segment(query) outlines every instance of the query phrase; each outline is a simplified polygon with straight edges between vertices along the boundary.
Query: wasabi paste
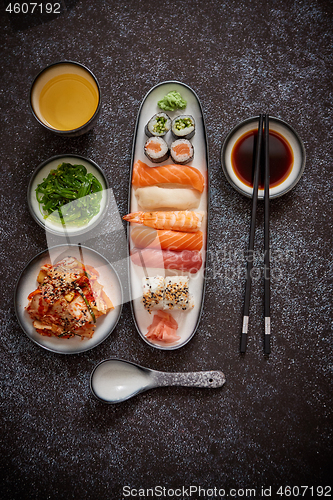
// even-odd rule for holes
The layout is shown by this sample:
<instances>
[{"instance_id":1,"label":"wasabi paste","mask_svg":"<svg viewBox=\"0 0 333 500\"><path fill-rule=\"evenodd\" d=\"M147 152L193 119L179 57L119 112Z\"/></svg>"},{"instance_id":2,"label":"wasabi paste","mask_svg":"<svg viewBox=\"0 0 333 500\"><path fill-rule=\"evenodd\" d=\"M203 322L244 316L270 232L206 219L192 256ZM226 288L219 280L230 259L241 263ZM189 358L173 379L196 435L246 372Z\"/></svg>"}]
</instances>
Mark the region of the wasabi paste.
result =
<instances>
[{"instance_id":1,"label":"wasabi paste","mask_svg":"<svg viewBox=\"0 0 333 500\"><path fill-rule=\"evenodd\" d=\"M181 96L179 92L175 91L171 91L162 99L157 103L159 107L160 108L165 111L173 111L177 109L185 109L187 104L187 103Z\"/></svg>"}]
</instances>

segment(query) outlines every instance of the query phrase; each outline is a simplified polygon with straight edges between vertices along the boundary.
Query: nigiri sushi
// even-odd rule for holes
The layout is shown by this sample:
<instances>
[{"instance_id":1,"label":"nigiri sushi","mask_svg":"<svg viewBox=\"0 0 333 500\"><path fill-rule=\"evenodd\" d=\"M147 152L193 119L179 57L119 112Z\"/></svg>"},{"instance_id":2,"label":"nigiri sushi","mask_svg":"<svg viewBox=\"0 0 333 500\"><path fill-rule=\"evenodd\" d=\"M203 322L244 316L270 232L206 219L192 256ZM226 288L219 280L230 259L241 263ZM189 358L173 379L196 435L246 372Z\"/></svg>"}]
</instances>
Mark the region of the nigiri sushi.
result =
<instances>
[{"instance_id":1,"label":"nigiri sushi","mask_svg":"<svg viewBox=\"0 0 333 500\"><path fill-rule=\"evenodd\" d=\"M139 249L135 248L131 250L131 259L134 264L142 267L151 268L156 268L173 269L188 272L195 274L199 271L202 265L202 254L198 251L184 250L180 252L169 250L160 250L151 248Z\"/></svg>"},{"instance_id":2,"label":"nigiri sushi","mask_svg":"<svg viewBox=\"0 0 333 500\"><path fill-rule=\"evenodd\" d=\"M186 232L167 230L157 230L147 227L139 226L131 229L131 238L136 248L156 248L173 250L177 251L188 250L201 250L203 243L203 234L201 231L193 232Z\"/></svg>"},{"instance_id":3,"label":"nigiri sushi","mask_svg":"<svg viewBox=\"0 0 333 500\"><path fill-rule=\"evenodd\" d=\"M127 221L140 224L157 229L162 229L178 231L194 232L200 230L204 215L204 211L161 211L149 212L137 211L124 216L123 219Z\"/></svg>"},{"instance_id":4,"label":"nigiri sushi","mask_svg":"<svg viewBox=\"0 0 333 500\"><path fill-rule=\"evenodd\" d=\"M156 186L147 186L146 187L136 188L135 193L139 207L144 210L167 209L186 210L199 208L200 203L200 199L201 195L200 192L194 189L183 188L168 188ZM152 167L153 171L156 167Z\"/></svg>"},{"instance_id":5,"label":"nigiri sushi","mask_svg":"<svg viewBox=\"0 0 333 500\"><path fill-rule=\"evenodd\" d=\"M151 168L143 162L139 160L133 165L132 183L134 187L141 187L159 185L172 184L184 187L190 187L202 193L205 185L204 177L198 169L190 166L182 165L175 165L173 164Z\"/></svg>"}]
</instances>

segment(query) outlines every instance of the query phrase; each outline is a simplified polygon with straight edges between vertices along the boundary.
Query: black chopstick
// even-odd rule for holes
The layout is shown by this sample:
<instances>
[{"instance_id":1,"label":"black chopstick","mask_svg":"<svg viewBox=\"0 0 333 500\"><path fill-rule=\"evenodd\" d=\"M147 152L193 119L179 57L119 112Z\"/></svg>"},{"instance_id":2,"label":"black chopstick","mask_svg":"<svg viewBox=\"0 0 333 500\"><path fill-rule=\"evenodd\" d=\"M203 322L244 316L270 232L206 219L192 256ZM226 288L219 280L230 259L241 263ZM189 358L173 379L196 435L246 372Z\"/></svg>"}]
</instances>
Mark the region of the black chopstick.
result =
<instances>
[{"instance_id":1,"label":"black chopstick","mask_svg":"<svg viewBox=\"0 0 333 500\"><path fill-rule=\"evenodd\" d=\"M249 313L250 296L252 279L253 257L255 229L256 215L258 195L259 175L262 139L263 119L263 115L260 113L259 118L258 132L256 148L253 183L252 206L252 212L250 230L249 245L247 257L247 271L245 295L241 341L240 352L244 354L246 350L248 329Z\"/></svg>"},{"instance_id":2,"label":"black chopstick","mask_svg":"<svg viewBox=\"0 0 333 500\"><path fill-rule=\"evenodd\" d=\"M270 277L270 241L269 218L270 207L269 204L269 185L270 177L269 154L269 116L265 114L264 137L264 149L265 153L264 178L264 312L265 324L264 347L264 353L269 355L270 351Z\"/></svg>"}]
</instances>

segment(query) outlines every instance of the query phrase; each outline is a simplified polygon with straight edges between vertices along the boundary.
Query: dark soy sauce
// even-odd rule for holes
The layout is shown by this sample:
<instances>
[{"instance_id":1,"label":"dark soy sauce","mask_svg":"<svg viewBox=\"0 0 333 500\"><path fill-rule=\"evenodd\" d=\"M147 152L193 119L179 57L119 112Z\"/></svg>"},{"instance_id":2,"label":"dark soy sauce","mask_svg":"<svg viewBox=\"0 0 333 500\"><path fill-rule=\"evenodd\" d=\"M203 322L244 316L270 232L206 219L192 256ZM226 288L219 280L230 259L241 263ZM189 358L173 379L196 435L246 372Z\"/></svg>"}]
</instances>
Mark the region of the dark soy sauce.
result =
<instances>
[{"instance_id":1,"label":"dark soy sauce","mask_svg":"<svg viewBox=\"0 0 333 500\"><path fill-rule=\"evenodd\" d=\"M274 187L282 183L288 176L292 170L294 159L292 148L288 142L282 135L275 131L269 130L269 153L270 175L270 188ZM231 154L231 163L234 171L239 180L248 186L253 187L253 173L254 169L256 145L259 132L255 129L245 133L238 139L233 148ZM259 179L259 189L264 189L264 177L263 173L264 165L264 157L262 154L261 161L261 169Z\"/></svg>"}]
</instances>

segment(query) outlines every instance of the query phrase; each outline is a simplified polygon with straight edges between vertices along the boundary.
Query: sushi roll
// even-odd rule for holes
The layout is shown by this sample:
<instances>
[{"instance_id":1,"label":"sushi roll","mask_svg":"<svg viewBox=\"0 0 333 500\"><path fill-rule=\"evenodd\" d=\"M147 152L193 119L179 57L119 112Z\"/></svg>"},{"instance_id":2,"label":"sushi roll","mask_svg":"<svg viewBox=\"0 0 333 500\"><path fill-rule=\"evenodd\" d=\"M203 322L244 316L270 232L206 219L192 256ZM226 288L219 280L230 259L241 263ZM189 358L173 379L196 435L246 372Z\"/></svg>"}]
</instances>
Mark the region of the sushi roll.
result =
<instances>
[{"instance_id":1,"label":"sushi roll","mask_svg":"<svg viewBox=\"0 0 333 500\"><path fill-rule=\"evenodd\" d=\"M169 117L166 113L161 112L161 113L156 114L150 119L145 128L145 132L148 137L156 136L157 137L162 137L170 130L171 126L171 121Z\"/></svg>"},{"instance_id":2,"label":"sushi roll","mask_svg":"<svg viewBox=\"0 0 333 500\"><path fill-rule=\"evenodd\" d=\"M154 276L152 277L147 277L143 278L142 282L143 296L142 300L145 309L150 313L152 309L156 310L163 309L164 305L164 276Z\"/></svg>"},{"instance_id":3,"label":"sushi roll","mask_svg":"<svg viewBox=\"0 0 333 500\"><path fill-rule=\"evenodd\" d=\"M142 300L144 307L150 314L152 310L181 310L186 311L194 307L193 299L189 292L189 278L186 276L171 276L169 277L157 276L147 277L142 279L143 296Z\"/></svg>"},{"instance_id":4,"label":"sushi roll","mask_svg":"<svg viewBox=\"0 0 333 500\"><path fill-rule=\"evenodd\" d=\"M193 160L194 154L194 149L192 143L187 139L178 139L172 143L170 147L170 151L172 159L173 159L174 163L179 164L184 164L188 163Z\"/></svg>"},{"instance_id":5,"label":"sushi roll","mask_svg":"<svg viewBox=\"0 0 333 500\"><path fill-rule=\"evenodd\" d=\"M156 137L154 136L149 138L146 142L144 146L144 152L150 161L154 163L159 163L164 161L169 158L169 149L167 144L162 137Z\"/></svg>"},{"instance_id":6,"label":"sushi roll","mask_svg":"<svg viewBox=\"0 0 333 500\"><path fill-rule=\"evenodd\" d=\"M194 307L193 301L191 296L189 292L189 278L186 276L171 276L165 278L164 281L165 286L164 291L164 309L167 310L173 309L184 310L188 310Z\"/></svg>"},{"instance_id":7,"label":"sushi roll","mask_svg":"<svg viewBox=\"0 0 333 500\"><path fill-rule=\"evenodd\" d=\"M190 139L194 136L195 132L195 122L194 118L190 115L181 115L177 117L172 121L171 130L173 135L177 140L177 138Z\"/></svg>"}]
</instances>

